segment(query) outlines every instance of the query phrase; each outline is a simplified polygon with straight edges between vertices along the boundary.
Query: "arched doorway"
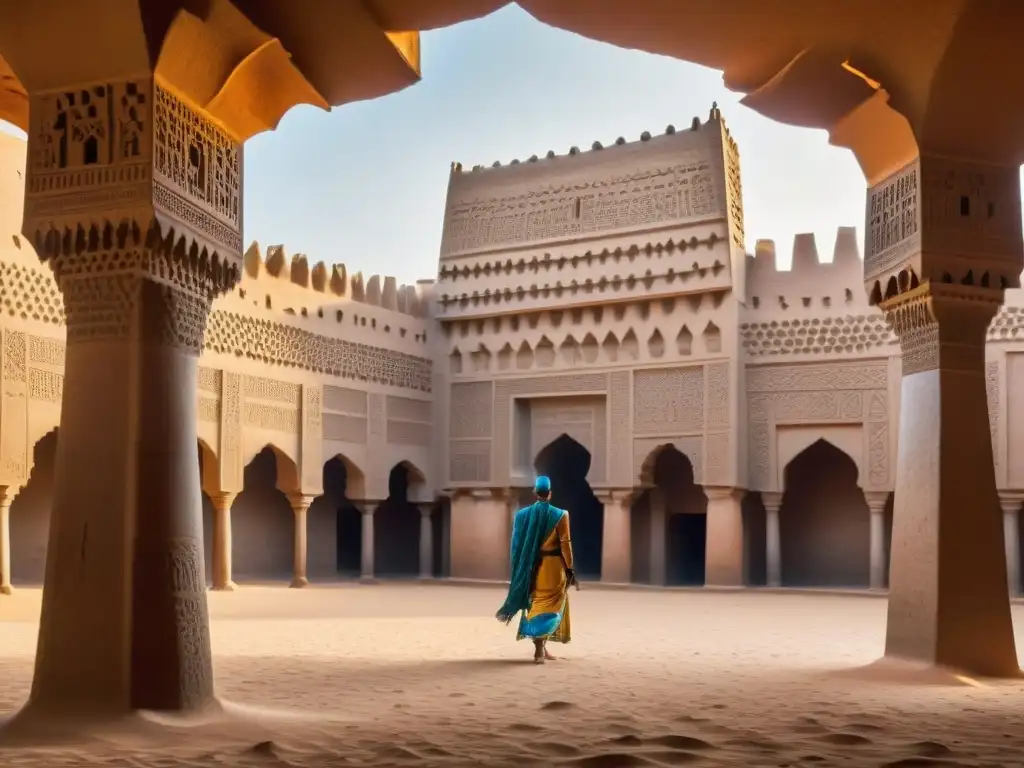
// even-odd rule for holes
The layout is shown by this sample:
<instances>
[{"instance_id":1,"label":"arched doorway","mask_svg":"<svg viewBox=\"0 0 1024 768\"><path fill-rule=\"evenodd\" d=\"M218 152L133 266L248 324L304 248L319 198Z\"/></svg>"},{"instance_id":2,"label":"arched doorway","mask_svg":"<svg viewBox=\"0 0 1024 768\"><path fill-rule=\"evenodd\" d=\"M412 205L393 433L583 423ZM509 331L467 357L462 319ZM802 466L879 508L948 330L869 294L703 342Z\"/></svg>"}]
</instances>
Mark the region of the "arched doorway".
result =
<instances>
[{"instance_id":1,"label":"arched doorway","mask_svg":"<svg viewBox=\"0 0 1024 768\"><path fill-rule=\"evenodd\" d=\"M539 452L534 463L536 473L550 477L552 485L552 504L565 509L570 513L570 524L576 573L581 578L600 579L601 573L603 534L603 506L594 495L586 478L590 468L591 454L586 448L566 434L562 434Z\"/></svg>"},{"instance_id":2,"label":"arched doorway","mask_svg":"<svg viewBox=\"0 0 1024 768\"><path fill-rule=\"evenodd\" d=\"M827 440L819 439L801 452L785 467L785 490L779 512L781 579L783 586L820 587L868 587L870 574L870 514L862 491L858 485L858 468L850 457Z\"/></svg>"},{"instance_id":3,"label":"arched doorway","mask_svg":"<svg viewBox=\"0 0 1024 768\"><path fill-rule=\"evenodd\" d=\"M297 476L294 463L280 451L268 445L259 452L244 469L244 486L234 503L232 513L232 557L236 581L244 579L291 579L294 565L294 514L285 494L280 488L283 480L286 485Z\"/></svg>"},{"instance_id":4,"label":"arched doorway","mask_svg":"<svg viewBox=\"0 0 1024 768\"><path fill-rule=\"evenodd\" d=\"M632 579L638 581L661 585L702 586L705 579L707 499L701 486L696 484L694 469L688 457L670 443L654 449L642 465L640 482L648 488L638 497L631 510L631 543L633 560Z\"/></svg>"},{"instance_id":5,"label":"arched doorway","mask_svg":"<svg viewBox=\"0 0 1024 768\"><path fill-rule=\"evenodd\" d=\"M424 480L421 472L404 460L394 466L389 475L389 495L375 513L375 547L374 558L376 574L386 576L412 577L419 574L419 549L421 525L419 508L409 498L416 495L409 492Z\"/></svg>"},{"instance_id":6,"label":"arched doorway","mask_svg":"<svg viewBox=\"0 0 1024 768\"><path fill-rule=\"evenodd\" d=\"M11 559L11 579L13 584L41 585L44 581L51 509L53 498L56 452L59 429L54 429L38 440L33 449L33 466L27 483L16 496L10 508L9 516Z\"/></svg>"},{"instance_id":7,"label":"arched doorway","mask_svg":"<svg viewBox=\"0 0 1024 768\"><path fill-rule=\"evenodd\" d=\"M320 575L335 577L358 577L360 570L362 519L361 511L351 501L363 494L362 473L345 456L337 455L324 463L322 480L324 493L313 502L310 508L308 520L308 567L311 576Z\"/></svg>"}]
</instances>

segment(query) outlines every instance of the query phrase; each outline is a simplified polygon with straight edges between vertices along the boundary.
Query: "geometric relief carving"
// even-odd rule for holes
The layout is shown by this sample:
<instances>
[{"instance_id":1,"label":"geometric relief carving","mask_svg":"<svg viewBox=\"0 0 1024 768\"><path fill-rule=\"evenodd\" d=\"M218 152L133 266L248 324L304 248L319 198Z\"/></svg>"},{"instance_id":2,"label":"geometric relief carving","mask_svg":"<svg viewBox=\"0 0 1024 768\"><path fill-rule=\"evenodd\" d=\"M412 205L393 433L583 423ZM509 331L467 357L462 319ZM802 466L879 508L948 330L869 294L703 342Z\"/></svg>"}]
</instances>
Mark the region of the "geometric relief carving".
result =
<instances>
[{"instance_id":1,"label":"geometric relief carving","mask_svg":"<svg viewBox=\"0 0 1024 768\"><path fill-rule=\"evenodd\" d=\"M771 446L777 424L859 423L865 425L864 435L867 442L868 467L865 487L887 487L889 479L887 361L873 361L865 364L849 363L817 365L775 366L747 368L748 465L748 486L753 490L774 490Z\"/></svg>"},{"instance_id":2,"label":"geometric relief carving","mask_svg":"<svg viewBox=\"0 0 1024 768\"><path fill-rule=\"evenodd\" d=\"M610 374L609 381L608 408L611 434L608 449L609 484L626 489L633 486L632 478L628 473L630 465L630 444L631 428L630 421L631 399L630 385L632 377L630 371L615 371Z\"/></svg>"},{"instance_id":3,"label":"geometric relief carving","mask_svg":"<svg viewBox=\"0 0 1024 768\"><path fill-rule=\"evenodd\" d=\"M525 378L502 378L494 380L493 437L494 471L490 481L496 485L507 484L512 467L511 449L512 445L511 416L513 398L544 397L578 394L599 394L607 397L608 377L605 373L596 374L570 374Z\"/></svg>"},{"instance_id":4,"label":"geometric relief carving","mask_svg":"<svg viewBox=\"0 0 1024 768\"><path fill-rule=\"evenodd\" d=\"M3 378L5 382L25 382L27 378L27 364L26 335L22 332L7 330L4 334L4 341Z\"/></svg>"},{"instance_id":5,"label":"geometric relief carving","mask_svg":"<svg viewBox=\"0 0 1024 768\"><path fill-rule=\"evenodd\" d=\"M29 368L29 399L60 405L62 399L63 383L63 375L52 371Z\"/></svg>"},{"instance_id":6,"label":"geometric relief carving","mask_svg":"<svg viewBox=\"0 0 1024 768\"><path fill-rule=\"evenodd\" d=\"M3 330L3 388L2 419L0 423L0 445L3 457L2 471L6 482L21 480L27 478L29 467L28 423L28 389L27 342L25 333L11 330Z\"/></svg>"},{"instance_id":7,"label":"geometric relief carving","mask_svg":"<svg viewBox=\"0 0 1024 768\"><path fill-rule=\"evenodd\" d=\"M207 422L219 423L220 419L220 403L216 398L200 397L198 401L198 417L200 421Z\"/></svg>"},{"instance_id":8,"label":"geometric relief carving","mask_svg":"<svg viewBox=\"0 0 1024 768\"><path fill-rule=\"evenodd\" d=\"M698 485L704 483L704 469L703 465L704 443L703 437L696 435L671 437L652 437L637 438L633 439L633 485L641 485L651 482L652 478L646 475L653 471L653 464L649 462L653 453L664 446L671 445L688 458L693 469L694 481Z\"/></svg>"},{"instance_id":9,"label":"geometric relief carving","mask_svg":"<svg viewBox=\"0 0 1024 768\"><path fill-rule=\"evenodd\" d=\"M269 430L289 434L299 434L299 414L298 410L280 407L259 403L245 402L244 407L244 426L265 430Z\"/></svg>"},{"instance_id":10,"label":"geometric relief carving","mask_svg":"<svg viewBox=\"0 0 1024 768\"><path fill-rule=\"evenodd\" d=\"M59 368L63 368L65 364L65 346L64 342L57 340L35 336L29 336L28 359L30 363L40 364Z\"/></svg>"},{"instance_id":11,"label":"geometric relief carving","mask_svg":"<svg viewBox=\"0 0 1024 768\"><path fill-rule=\"evenodd\" d=\"M888 384L888 368L885 362L819 364L784 366L760 366L747 368L746 392L788 392L808 390L813 391L844 389L869 389L886 388Z\"/></svg>"},{"instance_id":12,"label":"geometric relief carving","mask_svg":"<svg viewBox=\"0 0 1024 768\"><path fill-rule=\"evenodd\" d=\"M430 359L313 333L287 325L219 310L211 311L207 326L205 349L215 353L232 355L272 365L277 365L350 379L427 392L431 392L432 376L432 363Z\"/></svg>"},{"instance_id":13,"label":"geometric relief carving","mask_svg":"<svg viewBox=\"0 0 1024 768\"><path fill-rule=\"evenodd\" d=\"M244 376L244 393L246 398L280 402L293 406L298 406L300 393L300 385L257 376Z\"/></svg>"},{"instance_id":14,"label":"geometric relief carving","mask_svg":"<svg viewBox=\"0 0 1024 768\"><path fill-rule=\"evenodd\" d=\"M449 451L449 478L452 483L467 482L487 482L490 478L491 440L451 440Z\"/></svg>"},{"instance_id":15,"label":"geometric relief carving","mask_svg":"<svg viewBox=\"0 0 1024 768\"><path fill-rule=\"evenodd\" d=\"M1000 398L1000 365L998 361L988 361L986 365L986 388L989 424L993 455L995 466L999 468L1001 451L1000 449L999 420Z\"/></svg>"},{"instance_id":16,"label":"geometric relief carving","mask_svg":"<svg viewBox=\"0 0 1024 768\"><path fill-rule=\"evenodd\" d=\"M720 363L713 363L706 366L706 384L707 412L706 423L709 428L729 426L730 363L726 362Z\"/></svg>"},{"instance_id":17,"label":"geometric relief carving","mask_svg":"<svg viewBox=\"0 0 1024 768\"><path fill-rule=\"evenodd\" d=\"M921 243L919 205L919 184L920 160L914 160L868 190L867 221L865 243L864 274L867 281L878 277L904 260L919 252Z\"/></svg>"},{"instance_id":18,"label":"geometric relief carving","mask_svg":"<svg viewBox=\"0 0 1024 768\"><path fill-rule=\"evenodd\" d=\"M340 412L365 416L367 412L367 395L366 391L328 385L324 385L323 390L324 410Z\"/></svg>"},{"instance_id":19,"label":"geometric relief carving","mask_svg":"<svg viewBox=\"0 0 1024 768\"><path fill-rule=\"evenodd\" d=\"M728 485L730 477L730 457L729 453L730 439L730 432L722 432L708 433L705 438L704 448L706 457L704 466L703 481L704 485Z\"/></svg>"},{"instance_id":20,"label":"geometric relief carving","mask_svg":"<svg viewBox=\"0 0 1024 768\"><path fill-rule=\"evenodd\" d=\"M352 416L334 413L323 413L323 440L329 440L365 444L367 440L367 417Z\"/></svg>"},{"instance_id":21,"label":"geometric relief carving","mask_svg":"<svg viewBox=\"0 0 1024 768\"><path fill-rule=\"evenodd\" d=\"M383 394L371 393L368 396L368 409L369 413L368 418L368 432L370 437L384 438L385 434L385 400Z\"/></svg>"},{"instance_id":22,"label":"geometric relief carving","mask_svg":"<svg viewBox=\"0 0 1024 768\"><path fill-rule=\"evenodd\" d=\"M240 146L230 136L169 92L158 86L155 90L154 124L153 128L154 172L153 202L159 211L184 224L201 236L237 254L243 249L240 231L241 207L241 169Z\"/></svg>"},{"instance_id":23,"label":"geometric relief carving","mask_svg":"<svg viewBox=\"0 0 1024 768\"><path fill-rule=\"evenodd\" d=\"M420 400L394 396L388 396L386 405L387 409L387 443L392 444L426 446L430 444L433 429L432 420L432 409L430 401Z\"/></svg>"},{"instance_id":24,"label":"geometric relief carving","mask_svg":"<svg viewBox=\"0 0 1024 768\"><path fill-rule=\"evenodd\" d=\"M460 201L452 205L445 218L442 240L442 256L461 252L585 235L604 231L654 226L670 222L704 218L725 213L725 193L721 174L698 151L675 155L675 165L641 168L629 174L601 179L564 179L547 188L532 190L511 197Z\"/></svg>"},{"instance_id":25,"label":"geometric relief carving","mask_svg":"<svg viewBox=\"0 0 1024 768\"><path fill-rule=\"evenodd\" d=\"M387 419L387 440L388 444L403 445L430 446L433 429L431 424Z\"/></svg>"},{"instance_id":26,"label":"geometric relief carving","mask_svg":"<svg viewBox=\"0 0 1024 768\"><path fill-rule=\"evenodd\" d=\"M635 371L634 376L634 407L633 428L634 434L663 434L670 435L701 430L704 423L704 366Z\"/></svg>"},{"instance_id":27,"label":"geometric relief carving","mask_svg":"<svg viewBox=\"0 0 1024 768\"><path fill-rule=\"evenodd\" d=\"M449 434L452 439L483 438L491 436L493 403L492 398L492 382L481 382L457 383L451 385L450 396Z\"/></svg>"},{"instance_id":28,"label":"geometric relief carving","mask_svg":"<svg viewBox=\"0 0 1024 768\"><path fill-rule=\"evenodd\" d=\"M201 366L198 371L198 380L197 387L200 392L207 392L219 397L221 393L221 379L222 373L220 370Z\"/></svg>"}]
</instances>

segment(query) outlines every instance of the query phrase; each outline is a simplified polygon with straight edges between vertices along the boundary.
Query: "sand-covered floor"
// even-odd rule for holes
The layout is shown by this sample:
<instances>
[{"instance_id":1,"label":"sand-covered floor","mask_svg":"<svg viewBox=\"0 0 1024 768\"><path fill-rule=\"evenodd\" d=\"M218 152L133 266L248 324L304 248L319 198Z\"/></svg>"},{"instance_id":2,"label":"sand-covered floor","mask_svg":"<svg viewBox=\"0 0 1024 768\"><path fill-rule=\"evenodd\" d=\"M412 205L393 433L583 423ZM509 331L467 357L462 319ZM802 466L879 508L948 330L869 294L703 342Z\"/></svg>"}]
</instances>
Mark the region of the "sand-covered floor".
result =
<instances>
[{"instance_id":1,"label":"sand-covered floor","mask_svg":"<svg viewBox=\"0 0 1024 768\"><path fill-rule=\"evenodd\" d=\"M0 751L1 766L162 766L172 768L207 766L591 766L595 768L666 765L823 766L1024 765L1024 683L946 686L900 685L850 680L827 672L871 663L882 651L886 602L882 599L772 594L584 590L573 594L574 642L557 650L563 658L543 666L530 664L531 649L491 617L500 600L499 590L449 586L353 585L300 590L259 586L210 595L218 691L233 707L226 723L134 737L130 728L90 747ZM25 590L0 601L0 716L16 709L28 694L37 627L39 591ZM1024 609L1014 608L1018 648L1024 648Z\"/></svg>"}]
</instances>

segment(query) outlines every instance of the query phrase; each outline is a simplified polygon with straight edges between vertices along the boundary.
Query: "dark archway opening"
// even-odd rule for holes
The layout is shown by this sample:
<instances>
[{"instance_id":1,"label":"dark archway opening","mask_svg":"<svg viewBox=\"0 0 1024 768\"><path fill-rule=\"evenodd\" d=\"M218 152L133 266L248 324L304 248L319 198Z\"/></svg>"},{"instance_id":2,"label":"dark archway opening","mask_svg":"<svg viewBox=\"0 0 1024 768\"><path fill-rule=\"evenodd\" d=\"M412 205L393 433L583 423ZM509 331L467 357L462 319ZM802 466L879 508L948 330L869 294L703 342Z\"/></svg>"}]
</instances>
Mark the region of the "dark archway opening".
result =
<instances>
[{"instance_id":1,"label":"dark archway opening","mask_svg":"<svg viewBox=\"0 0 1024 768\"><path fill-rule=\"evenodd\" d=\"M315 518L316 534L320 539L316 554L317 568L335 577L357 578L360 570L362 523L361 511L349 499L349 468L342 457L336 456L324 463L322 480L324 493L314 501L311 507L311 521ZM309 536L312 543L313 530L309 530ZM311 548L309 563L313 564Z\"/></svg>"},{"instance_id":2,"label":"dark archway opening","mask_svg":"<svg viewBox=\"0 0 1024 768\"><path fill-rule=\"evenodd\" d=\"M375 514L374 543L375 549L374 556L376 575L381 576L410 577L419 575L420 513L418 507L409 501L410 484L417 479L413 470L404 463L399 463L392 468L389 477L389 496Z\"/></svg>"},{"instance_id":3,"label":"dark archway opening","mask_svg":"<svg viewBox=\"0 0 1024 768\"><path fill-rule=\"evenodd\" d=\"M552 503L556 506L568 510L576 573L581 578L599 579L601 575L603 532L603 506L594 495L586 479L592 457L587 449L564 433L539 452L535 464L537 474L549 476L552 484Z\"/></svg>"},{"instance_id":4,"label":"dark archway opening","mask_svg":"<svg viewBox=\"0 0 1024 768\"><path fill-rule=\"evenodd\" d=\"M781 557L781 578L783 586L818 587L865 587L869 586L870 540L870 515L863 493L857 484L858 468L849 456L823 438L804 449L785 468L785 491L779 513Z\"/></svg>"},{"instance_id":5,"label":"dark archway opening","mask_svg":"<svg viewBox=\"0 0 1024 768\"><path fill-rule=\"evenodd\" d=\"M746 493L741 503L744 535L743 537L746 584L754 586L763 586L767 584L767 544L766 513L760 492L752 492Z\"/></svg>"},{"instance_id":6,"label":"dark archway opening","mask_svg":"<svg viewBox=\"0 0 1024 768\"><path fill-rule=\"evenodd\" d=\"M33 448L33 466L28 481L14 499L9 512L11 568L11 580L13 584L41 585L44 581L50 519L55 483L55 470L58 430L54 429L38 440Z\"/></svg>"},{"instance_id":7,"label":"dark archway opening","mask_svg":"<svg viewBox=\"0 0 1024 768\"><path fill-rule=\"evenodd\" d=\"M244 487L234 502L232 514L232 547L233 569L237 579L290 579L293 572L294 534L294 514L285 494L277 488L278 459L273 448L267 446L245 467L243 477Z\"/></svg>"},{"instance_id":8,"label":"dark archway opening","mask_svg":"<svg viewBox=\"0 0 1024 768\"><path fill-rule=\"evenodd\" d=\"M637 581L660 585L701 586L705 581L707 500L701 487L695 483L693 467L688 457L671 444L658 449L651 463L645 463L645 481L652 485L638 497L631 510L631 544L633 560L632 579Z\"/></svg>"}]
</instances>

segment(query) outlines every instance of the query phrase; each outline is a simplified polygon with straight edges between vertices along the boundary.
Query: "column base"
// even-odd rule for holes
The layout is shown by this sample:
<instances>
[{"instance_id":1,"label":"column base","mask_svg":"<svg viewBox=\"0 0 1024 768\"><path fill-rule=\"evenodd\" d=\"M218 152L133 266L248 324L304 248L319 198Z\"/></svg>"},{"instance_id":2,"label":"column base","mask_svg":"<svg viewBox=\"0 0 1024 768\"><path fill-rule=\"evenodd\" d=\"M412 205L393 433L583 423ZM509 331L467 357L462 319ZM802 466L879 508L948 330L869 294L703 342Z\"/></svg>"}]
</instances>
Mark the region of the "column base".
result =
<instances>
[{"instance_id":1,"label":"column base","mask_svg":"<svg viewBox=\"0 0 1024 768\"><path fill-rule=\"evenodd\" d=\"M303 588L309 585L309 580L305 577L297 577L292 580L290 584L290 588Z\"/></svg>"},{"instance_id":2,"label":"column base","mask_svg":"<svg viewBox=\"0 0 1024 768\"><path fill-rule=\"evenodd\" d=\"M11 596L14 592L13 586L8 585L0 585L0 595Z\"/></svg>"},{"instance_id":3,"label":"column base","mask_svg":"<svg viewBox=\"0 0 1024 768\"><path fill-rule=\"evenodd\" d=\"M221 585L214 585L209 587L210 591L227 592L232 592L237 590L238 586L235 582L230 581L225 584Z\"/></svg>"},{"instance_id":4,"label":"column base","mask_svg":"<svg viewBox=\"0 0 1024 768\"><path fill-rule=\"evenodd\" d=\"M435 577L432 575L421 575L418 577L418 581L423 582L431 582L435 581Z\"/></svg>"},{"instance_id":5,"label":"column base","mask_svg":"<svg viewBox=\"0 0 1024 768\"><path fill-rule=\"evenodd\" d=\"M359 576L359 583L368 585L377 584L378 582L376 577L370 576Z\"/></svg>"}]
</instances>

